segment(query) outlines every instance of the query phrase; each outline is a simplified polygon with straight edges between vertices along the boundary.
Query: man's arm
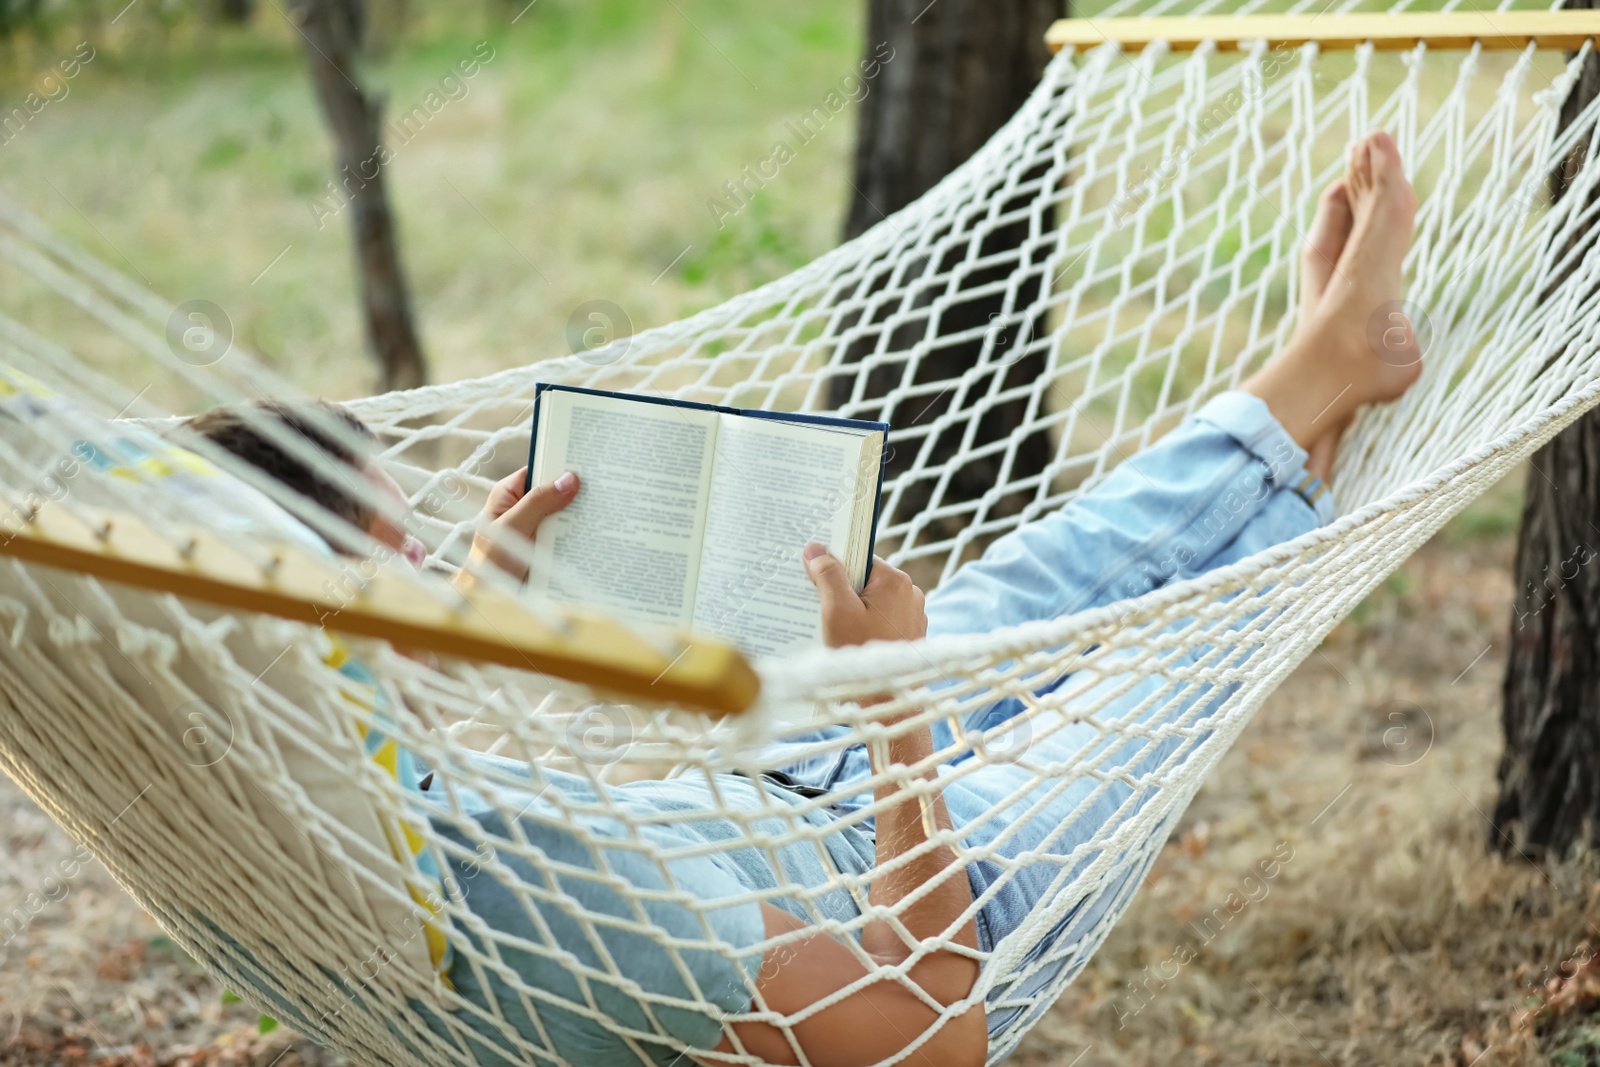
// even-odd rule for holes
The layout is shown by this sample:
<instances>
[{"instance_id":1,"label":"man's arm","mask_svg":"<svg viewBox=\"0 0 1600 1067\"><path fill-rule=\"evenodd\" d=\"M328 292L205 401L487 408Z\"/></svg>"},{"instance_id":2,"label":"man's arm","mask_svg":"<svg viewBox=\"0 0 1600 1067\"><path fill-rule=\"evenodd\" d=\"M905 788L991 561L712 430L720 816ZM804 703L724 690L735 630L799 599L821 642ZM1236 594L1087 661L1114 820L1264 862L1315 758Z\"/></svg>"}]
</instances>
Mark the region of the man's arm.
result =
<instances>
[{"instance_id":1,"label":"man's arm","mask_svg":"<svg viewBox=\"0 0 1600 1067\"><path fill-rule=\"evenodd\" d=\"M987 1057L986 1016L981 1002L948 1019L943 1009L969 996L980 971L974 956L944 946L924 953L902 979L879 976L836 1003L787 1028L764 1022L734 1024L733 1029L747 1051L773 1064L798 1064L789 1035L818 1067L853 1067L881 1062L903 1052L944 1020L937 1031L904 1062L915 1067L980 1067ZM877 786L877 875L869 892L869 904L896 912L910 940L888 921L873 920L862 929L861 948L878 967L905 964L921 942L945 936L973 903L964 867L951 847L928 848L928 830L949 830L952 822L937 789L912 791L887 778ZM879 559L866 589L858 597L837 561L814 547L807 549L807 567L821 594L825 638L830 646L921 638L926 628L922 594L905 574ZM821 932L769 951L757 980L758 1007L790 1018L867 976L868 968L843 942ZM917 766L934 754L931 734L924 725L898 734L873 756L875 770ZM768 939L803 930L807 924L770 905L762 905ZM976 926L969 918L949 938L955 947L976 950ZM937 886L915 903L899 907L907 896L930 884ZM930 767L910 779L936 784L937 772ZM733 1043L725 1038L718 1051L733 1053Z\"/></svg>"},{"instance_id":2,"label":"man's arm","mask_svg":"<svg viewBox=\"0 0 1600 1067\"><path fill-rule=\"evenodd\" d=\"M732 1026L745 1051L773 1065L798 1065L789 1034L816 1067L864 1067L890 1059L923 1037L944 1016L900 980L883 976L802 1021L782 1027L766 1022L737 1023ZM790 1018L864 977L869 972L854 953L833 936L820 932L768 951L756 984L760 1000L753 1008ZM909 1067L981 1067L987 1056L988 1043L984 1010L981 1003L946 1021L922 1046L903 1061ZM974 961L938 950L913 967L906 978L943 1007L969 994L978 971ZM761 905L768 939L806 929L807 924L772 906ZM950 958L971 971L963 980L948 963ZM717 1051L731 1055L736 1050L726 1036Z\"/></svg>"},{"instance_id":3,"label":"man's arm","mask_svg":"<svg viewBox=\"0 0 1600 1067\"><path fill-rule=\"evenodd\" d=\"M876 819L877 854L875 860L879 873L872 883L869 902L896 912L905 934L886 922L873 922L863 929L862 948L880 962L899 963L910 957L918 942L947 936L953 923L972 905L972 895L964 864L948 844L929 849L929 831L949 831L953 827L942 796L937 790L938 772L931 765L914 778L934 785L929 791L913 793L887 778L877 785L874 796L880 807ZM942 950L922 959L911 972L927 971L917 983L943 1004L965 998L979 975L975 958ZM914 767L933 756L934 745L926 724L888 741L885 753L871 752L874 772L882 773L889 766ZM975 951L977 947L976 923L970 918L949 938L958 946ZM926 886L934 887L918 901L901 907L902 900Z\"/></svg>"}]
</instances>

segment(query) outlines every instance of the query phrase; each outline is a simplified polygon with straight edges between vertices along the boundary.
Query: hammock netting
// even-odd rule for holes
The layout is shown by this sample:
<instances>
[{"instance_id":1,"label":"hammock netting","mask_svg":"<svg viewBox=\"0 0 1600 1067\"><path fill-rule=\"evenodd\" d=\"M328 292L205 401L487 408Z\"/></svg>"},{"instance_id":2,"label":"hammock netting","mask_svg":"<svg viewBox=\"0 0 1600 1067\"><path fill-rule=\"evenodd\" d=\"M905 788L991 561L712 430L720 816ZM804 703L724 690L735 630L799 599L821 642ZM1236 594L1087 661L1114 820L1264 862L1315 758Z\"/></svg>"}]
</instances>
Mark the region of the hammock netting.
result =
<instances>
[{"instance_id":1,"label":"hammock netting","mask_svg":"<svg viewBox=\"0 0 1600 1067\"><path fill-rule=\"evenodd\" d=\"M978 950L993 1062L1005 1057L1101 945L1198 787L1262 702L1344 616L1446 521L1600 398L1600 256L1593 256L1597 169L1578 165L1553 203L1545 180L1564 160L1592 158L1596 105L1560 121L1585 53L1318 54L1314 47L1173 56L1157 45L1133 56L1108 47L1057 57L1027 105L983 150L917 203L796 273L696 316L595 352L351 404L382 438L382 461L410 495L435 569L461 565L487 488L524 463L535 384L559 382L750 407L835 411L895 424L879 541L888 558L934 584L997 537L1066 503L1261 363L1294 329L1303 239L1320 191L1343 171L1345 145L1376 127L1393 132L1421 202L1405 280L1427 349L1423 379L1402 401L1359 418L1338 458L1335 522L1221 570L1102 608L991 634L840 650L760 663L762 702L751 714L717 720L680 708L614 699L534 672L429 657L279 619L227 611L11 559L0 561L0 764L198 959L253 1005L362 1064L571 1063L543 1031L552 1017L591 1019L634 1062L761 1062L740 1048L725 1056L674 1038L674 1012L789 1023L740 990L702 988L706 956L752 965L785 943L732 944L682 871L743 849L770 858L771 887L754 893L853 948L872 977L898 980L955 932L921 942L905 964L880 968L859 947L878 868L836 869L820 885L789 876L798 856L830 864L821 838L874 817L878 785L899 785L894 803L928 795L921 768L890 766L820 796L797 798L759 773L785 760L824 760L924 724L940 727L945 785L988 768L1009 767L1016 789L983 824L930 836L986 875L964 923L1023 871L1050 875L1050 892L1011 934ZM145 377L114 381L6 313L0 323L10 375L0 465L9 532L45 499L66 510L107 506L228 531L244 567L270 567L270 539L150 457L95 463L131 433L168 428L148 396L123 410ZM165 333L171 307L7 205L0 240L10 270L66 301L158 375L217 401L289 391L238 353L206 368L175 358ZM639 780L700 788L731 832L694 854L657 832L707 813L628 800ZM1007 835L1070 789L1093 819L1013 854ZM620 946L642 937L668 954L682 979L671 996L639 985ZM479 919L470 892L494 893L534 917L540 936L514 937ZM965 729L969 717L1006 697L1022 702L1018 716L986 732ZM529 819L560 828L578 848L557 856L528 840ZM396 750L433 772L426 802L393 771ZM952 349L978 343L982 356L953 378L930 373ZM305 503L259 478L251 489L316 527ZM1017 432L998 439L983 429L998 409L1021 413ZM695 926L657 922L660 902L683 905ZM1016 458L1042 441L1049 457L1042 471ZM940 1037L937 1025L892 1062Z\"/></svg>"}]
</instances>

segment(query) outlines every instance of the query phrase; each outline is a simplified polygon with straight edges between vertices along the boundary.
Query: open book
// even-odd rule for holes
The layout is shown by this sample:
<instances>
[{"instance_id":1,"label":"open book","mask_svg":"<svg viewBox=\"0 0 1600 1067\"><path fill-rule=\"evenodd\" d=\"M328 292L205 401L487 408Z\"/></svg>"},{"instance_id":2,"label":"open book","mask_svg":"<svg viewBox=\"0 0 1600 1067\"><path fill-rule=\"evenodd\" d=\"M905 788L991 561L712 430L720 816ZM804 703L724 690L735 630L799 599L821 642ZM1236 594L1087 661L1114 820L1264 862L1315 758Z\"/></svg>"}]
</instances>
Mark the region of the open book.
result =
<instances>
[{"instance_id":1,"label":"open book","mask_svg":"<svg viewBox=\"0 0 1600 1067\"><path fill-rule=\"evenodd\" d=\"M752 655L782 655L821 641L819 599L801 560L806 543L819 542L843 563L859 590L869 575L884 465L887 424L797 414L734 409L638 395L541 384L536 395L529 484L545 484L569 469L582 479L578 496L566 510L544 521L537 536L530 589L560 602L585 605L632 621L675 625L728 640Z\"/></svg>"}]
</instances>

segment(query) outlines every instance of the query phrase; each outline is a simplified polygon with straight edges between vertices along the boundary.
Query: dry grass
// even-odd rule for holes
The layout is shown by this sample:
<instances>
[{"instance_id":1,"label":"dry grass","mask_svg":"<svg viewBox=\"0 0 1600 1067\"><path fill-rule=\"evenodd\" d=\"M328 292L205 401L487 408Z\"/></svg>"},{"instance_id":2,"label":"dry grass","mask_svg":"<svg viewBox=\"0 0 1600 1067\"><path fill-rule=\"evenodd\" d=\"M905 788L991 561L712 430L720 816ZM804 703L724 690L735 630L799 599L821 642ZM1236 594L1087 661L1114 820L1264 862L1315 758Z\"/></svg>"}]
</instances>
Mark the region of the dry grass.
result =
<instances>
[{"instance_id":1,"label":"dry grass","mask_svg":"<svg viewBox=\"0 0 1600 1067\"><path fill-rule=\"evenodd\" d=\"M0 1067L76 1067L93 1064L97 1067L331 1067L339 1061L283 1031L261 1035L258 1016L241 1004L224 1004L222 988L166 938L154 920L126 895L97 861L78 866L76 846L8 780L0 775L0 849L7 858L0 883Z\"/></svg>"},{"instance_id":2,"label":"dry grass","mask_svg":"<svg viewBox=\"0 0 1600 1067\"><path fill-rule=\"evenodd\" d=\"M1487 521L1482 509L1418 555L1282 687L1206 785L1125 920L1016 1059L1021 1064L1472 1064L1536 1064L1581 1035L1572 1031L1593 1002L1519 1028L1519 1011L1542 1004L1545 984L1590 936L1600 885L1590 857L1547 868L1486 854L1501 737L1498 714L1510 596L1511 538L1461 539L1460 532ZM1257 863L1292 853L1270 881L1259 877Z\"/></svg>"},{"instance_id":3,"label":"dry grass","mask_svg":"<svg viewBox=\"0 0 1600 1067\"><path fill-rule=\"evenodd\" d=\"M1557 1017L1517 1030L1519 1013L1592 931L1597 865L1583 858L1550 869L1487 854L1494 776L1516 492L1506 489L1417 556L1282 687L1203 791L1134 906L1099 955L1017 1054L1017 1064L1427 1064L1595 1062L1582 995ZM684 2L712 36L703 38L657 4L541 4L567 21L570 41L544 34L560 20L483 33L501 50L465 100L442 114L397 162L392 177L423 330L441 377L466 377L563 351L566 319L580 302L601 296L623 303L637 328L673 319L785 272L835 243L851 128L834 126L725 231L706 214L705 201L854 63L859 47L856 4L838 0L763 16L761 33L720 0ZM111 46L54 112L4 151L9 193L71 237L173 300L204 296L226 306L245 344L305 388L340 396L368 390L344 230L318 230L308 206L327 172L325 135L285 34L238 58L223 39L215 62L175 53L156 73ZM282 1032L260 1036L255 1013L233 1004L93 862L65 882L50 882L74 846L3 778L0 785L0 1066L242 1064L310 1067L335 1061ZM398 104L412 101L481 36L475 25L396 57L378 73ZM40 307L44 332L70 343L79 334L72 316ZM138 383L143 369L91 347L81 354ZM1294 851L1269 882L1247 880L1280 843ZM1215 939L1196 931L1220 907L1229 918ZM762 94L748 94L734 65L761 73ZM12 63L17 84L54 52ZM586 10L613 12L613 23L583 23ZM1197 954L1175 971L1168 963L1186 946Z\"/></svg>"},{"instance_id":4,"label":"dry grass","mask_svg":"<svg viewBox=\"0 0 1600 1067\"><path fill-rule=\"evenodd\" d=\"M1600 1047L1585 1026L1597 1000L1593 982L1554 994L1544 986L1597 930L1590 923L1600 898L1600 866L1585 857L1547 868L1486 853L1500 736L1497 714L1511 586L1509 568L1518 492L1507 484L1452 525L1370 600L1283 686L1208 782L1133 907L1087 970L1014 1057L1018 1065L1205 1064L1472 1064L1591 1063ZM176 949L95 863L56 889L47 880L74 852L64 834L0 779L0 825L10 863L0 874L0 909L23 907L29 893L53 896L13 939L0 944L0 1065L97 1064L125 1067L237 1064L313 1067L338 1062L282 1032L260 1037L253 1012L222 1003L222 990ZM1258 863L1294 850L1269 880L1260 878ZM1562 1004L1518 1026L1525 1009Z\"/></svg>"}]
</instances>

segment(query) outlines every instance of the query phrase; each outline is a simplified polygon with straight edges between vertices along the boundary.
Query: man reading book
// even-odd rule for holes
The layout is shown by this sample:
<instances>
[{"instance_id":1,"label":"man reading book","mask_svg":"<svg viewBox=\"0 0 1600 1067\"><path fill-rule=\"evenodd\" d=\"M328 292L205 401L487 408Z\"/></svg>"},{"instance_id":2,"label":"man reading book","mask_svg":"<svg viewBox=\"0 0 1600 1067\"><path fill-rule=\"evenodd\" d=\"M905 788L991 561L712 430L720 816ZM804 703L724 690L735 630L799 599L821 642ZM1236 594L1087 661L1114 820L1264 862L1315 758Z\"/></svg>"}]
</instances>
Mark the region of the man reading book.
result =
<instances>
[{"instance_id":1,"label":"man reading book","mask_svg":"<svg viewBox=\"0 0 1600 1067\"><path fill-rule=\"evenodd\" d=\"M542 383L536 393L528 485L544 484L563 471L582 471L590 488L540 529L530 587L534 594L607 612L629 621L668 625L727 639L752 656L783 656L823 644L817 594L797 560L800 547L815 539L836 553L858 590L869 573L886 449L887 424L834 417L752 410Z\"/></svg>"},{"instance_id":2,"label":"man reading book","mask_svg":"<svg viewBox=\"0 0 1600 1067\"><path fill-rule=\"evenodd\" d=\"M812 1064L845 1067L895 1058L940 1025L911 1061L936 1067L978 1067L987 1057L987 1035L1025 1009L1015 988L1007 1006L974 1005L952 1020L928 1004L954 1005L968 998L980 973L971 952L990 950L1045 900L1061 865L1039 861L1001 876L983 864L964 865L950 847L923 851L930 828L959 831L968 845L999 842L1004 855L1066 855L1085 844L1133 793L1127 782L1038 782L1025 767L997 763L948 779L931 799L894 804L890 785L874 828L810 806L788 817L820 828L818 839L768 851L726 848L745 833L722 813L742 806L756 824L770 808L772 794L735 775L717 775L715 804L708 784L682 779L607 787L609 801L681 816L650 825L657 846L681 844L687 858L660 865L630 847L630 828L595 815L582 839L567 829L552 787L574 803L597 802L592 780L543 769L524 797L469 810L484 834L500 841L524 837L550 859L593 870L593 836L616 838L601 879L561 876L562 899L531 903L490 879L479 879L467 903L479 924L458 934L480 944L483 929L508 938L499 948L524 983L570 999L581 994L561 955L604 973L607 959L570 918L575 909L618 919L594 928L621 973L609 982L588 971L581 986L603 1013L644 1033L665 1028L673 1044L623 1039L588 1015L543 1001L534 1009L494 972L458 964L451 976L461 996L499 1012L525 1040L573 1063L637 1063L639 1047L660 1064L741 1051L773 1064L797 1063L790 1034ZM1401 265L1414 221L1415 201L1392 138L1378 132L1352 149L1347 177L1323 194L1304 256L1305 291L1295 336L1262 369L1057 512L1008 534L926 598L904 573L879 560L860 593L846 563L816 544L803 548L804 570L819 593L821 637L831 646L989 631L1081 611L1233 562L1328 522L1334 513L1325 485L1341 434L1361 405L1396 400L1420 374L1420 356L1411 342L1378 358L1364 337L1371 312L1401 295ZM908 972L923 996L883 977L786 1027L749 1018L754 987L767 1018L793 1018L868 974L854 951L827 933L804 936L806 912L771 894L779 883L827 889L839 872L870 878L870 904L893 910L899 922L867 921L858 947L882 965L905 962L919 942L949 938ZM909 767L939 751L945 741L926 728L895 737L877 754L860 745L816 762L774 762L773 781L828 791L867 777L876 757ZM484 517L538 544L543 523L589 491L565 473L527 489L520 474L497 485ZM618 929L636 918L627 899L608 888L620 878L652 899L650 921L682 944L713 935L736 950L795 933L776 960L675 950ZM1081 901L1046 941L1063 945L1091 926L1114 892ZM1038 739L1039 763L1068 762L1092 726ZM1150 739L1123 764L1130 777L1170 756L1179 742ZM1006 825L996 812L1027 809L1029 790L1053 799L1025 825ZM978 713L968 727L992 728L1021 709L1012 699ZM449 819L436 818L435 830L470 855L474 845ZM546 884L530 863L508 855L504 864L529 884ZM817 897L842 917L861 914L852 896ZM1148 711L1149 723L1173 720L1193 701ZM679 888L696 894L698 908L666 903ZM1108 716L1136 707L1140 692L1102 710ZM557 953L515 951L516 942L550 943ZM682 1008L698 1000L717 1004L720 1014ZM964 925L960 917L985 893L987 903ZM1042 989L1057 973L1048 966L1032 980ZM527 799L514 829L503 814ZM479 558L510 565L484 543ZM507 1062L484 1045L479 1063ZM1081 953L1062 953L1055 968L1072 966ZM457 878L476 875L457 862Z\"/></svg>"}]
</instances>

